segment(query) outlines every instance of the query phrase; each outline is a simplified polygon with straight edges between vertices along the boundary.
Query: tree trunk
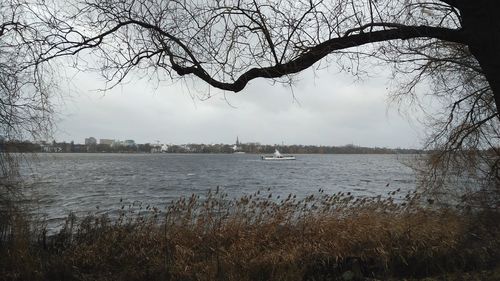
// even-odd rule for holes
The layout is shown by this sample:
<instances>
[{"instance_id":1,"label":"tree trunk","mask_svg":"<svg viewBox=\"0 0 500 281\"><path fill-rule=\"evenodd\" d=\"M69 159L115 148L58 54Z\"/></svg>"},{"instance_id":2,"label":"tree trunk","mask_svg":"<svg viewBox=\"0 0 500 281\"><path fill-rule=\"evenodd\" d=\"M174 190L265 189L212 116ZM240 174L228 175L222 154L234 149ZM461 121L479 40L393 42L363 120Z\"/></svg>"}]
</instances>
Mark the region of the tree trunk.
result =
<instances>
[{"instance_id":1,"label":"tree trunk","mask_svg":"<svg viewBox=\"0 0 500 281\"><path fill-rule=\"evenodd\" d=\"M493 92L496 107L499 120L500 118L500 61L500 43L493 49L487 48L470 48L473 54L479 62L484 72L486 78ZM496 52L493 51L496 49Z\"/></svg>"},{"instance_id":2,"label":"tree trunk","mask_svg":"<svg viewBox=\"0 0 500 281\"><path fill-rule=\"evenodd\" d=\"M500 114L498 114L500 110L500 22L499 17L500 5L500 1L496 0L477 0L475 1L464 1L468 4L462 4L461 10L463 30L467 38L467 43L471 52L479 62L481 66L493 92L498 116L500 120Z\"/></svg>"}]
</instances>

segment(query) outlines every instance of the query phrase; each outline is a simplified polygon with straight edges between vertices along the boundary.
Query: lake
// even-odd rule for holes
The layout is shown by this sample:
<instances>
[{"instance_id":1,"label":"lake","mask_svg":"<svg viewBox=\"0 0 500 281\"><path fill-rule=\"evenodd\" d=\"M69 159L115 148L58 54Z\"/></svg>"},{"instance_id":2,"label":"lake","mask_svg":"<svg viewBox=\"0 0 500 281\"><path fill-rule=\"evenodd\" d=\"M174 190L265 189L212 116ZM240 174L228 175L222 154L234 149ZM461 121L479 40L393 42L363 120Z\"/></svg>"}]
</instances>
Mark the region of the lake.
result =
<instances>
[{"instance_id":1,"label":"lake","mask_svg":"<svg viewBox=\"0 0 500 281\"><path fill-rule=\"evenodd\" d=\"M260 156L252 154L64 154L41 154L29 159L29 165L23 164L22 174L26 181L25 194L34 200L33 212L46 216L51 221L59 221L71 212L82 213L95 212L104 213L119 209L122 205L140 202L146 205L162 207L182 196L189 196L194 193L203 195L210 189L214 190L218 187L232 198L268 189L275 195L287 195L291 193L301 197L316 193L321 187L326 193L349 192L356 196L386 196L388 192L401 189L401 196L416 188L416 174L405 164L415 159L413 155L297 155L297 161L268 162L260 160Z\"/></svg>"}]
</instances>

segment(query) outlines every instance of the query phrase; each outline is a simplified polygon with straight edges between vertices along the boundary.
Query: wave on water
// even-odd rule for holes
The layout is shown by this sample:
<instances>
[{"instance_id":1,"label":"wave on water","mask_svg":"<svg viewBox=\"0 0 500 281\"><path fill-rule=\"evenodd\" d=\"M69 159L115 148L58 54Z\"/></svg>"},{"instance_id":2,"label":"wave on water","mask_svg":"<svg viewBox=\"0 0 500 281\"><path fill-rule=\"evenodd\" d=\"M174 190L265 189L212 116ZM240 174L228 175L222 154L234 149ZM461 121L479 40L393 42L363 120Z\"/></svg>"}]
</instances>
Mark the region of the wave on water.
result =
<instances>
[{"instance_id":1,"label":"wave on water","mask_svg":"<svg viewBox=\"0 0 500 281\"><path fill-rule=\"evenodd\" d=\"M41 154L36 164L25 170L25 176L36 175L36 179L25 191L41 199L38 203L40 212L48 217L56 219L72 211L77 213L96 212L96 206L101 206L100 212L109 212L120 209L125 201L140 201L145 204L159 207L166 206L172 200L196 194L203 196L210 189L215 190L218 186L232 198L268 189L275 194L295 194L299 199L315 193L320 188L330 193L351 191L357 196L385 195L389 190L400 189L403 193L414 189L416 180L413 171L391 155L300 155L300 161L283 162L279 165L260 160L260 156L251 154L233 155L198 155L194 158L187 155L145 155L138 157L131 155L85 154L64 154L54 158L47 154ZM390 182L390 187L385 186Z\"/></svg>"}]
</instances>

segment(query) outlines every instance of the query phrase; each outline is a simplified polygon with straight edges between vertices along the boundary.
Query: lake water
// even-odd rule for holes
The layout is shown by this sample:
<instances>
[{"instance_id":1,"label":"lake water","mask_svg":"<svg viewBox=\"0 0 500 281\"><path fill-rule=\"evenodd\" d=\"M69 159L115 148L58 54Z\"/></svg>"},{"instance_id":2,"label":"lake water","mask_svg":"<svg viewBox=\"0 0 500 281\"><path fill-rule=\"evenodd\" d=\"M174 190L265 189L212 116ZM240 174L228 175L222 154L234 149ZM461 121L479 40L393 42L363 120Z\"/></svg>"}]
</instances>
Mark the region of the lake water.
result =
<instances>
[{"instance_id":1,"label":"lake water","mask_svg":"<svg viewBox=\"0 0 500 281\"><path fill-rule=\"evenodd\" d=\"M34 212L47 216L49 220L57 221L67 216L70 211L78 213L97 212L101 213L119 209L122 205L137 202L153 206L164 207L172 200L193 194L205 194L210 189L214 190L218 187L232 198L269 188L273 194L287 195L292 193L300 197L316 193L321 188L327 193L350 192L356 196L370 196L385 195L390 191L401 189L402 193L413 190L416 184L415 173L404 164L416 157L408 155L297 155L297 161L270 162L260 160L259 155L244 154L55 154L40 154L23 167L22 174L27 181L25 191L28 196L35 199Z\"/></svg>"}]
</instances>

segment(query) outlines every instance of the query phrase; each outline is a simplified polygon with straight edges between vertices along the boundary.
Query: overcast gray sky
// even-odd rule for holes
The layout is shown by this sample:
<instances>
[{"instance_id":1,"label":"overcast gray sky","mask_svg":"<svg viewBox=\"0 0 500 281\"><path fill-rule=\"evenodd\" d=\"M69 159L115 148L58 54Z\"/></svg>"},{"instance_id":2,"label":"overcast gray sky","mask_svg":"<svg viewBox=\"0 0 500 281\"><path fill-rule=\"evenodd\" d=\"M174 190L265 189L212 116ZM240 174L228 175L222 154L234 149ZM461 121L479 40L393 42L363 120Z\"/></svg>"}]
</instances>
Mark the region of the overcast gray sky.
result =
<instances>
[{"instance_id":1,"label":"overcast gray sky","mask_svg":"<svg viewBox=\"0 0 500 281\"><path fill-rule=\"evenodd\" d=\"M133 139L139 143L224 143L234 143L237 136L244 142L259 142L265 144L288 144L339 145L352 144L366 146L420 148L422 141L422 128L418 123L401 116L395 106L389 106L387 102L387 77L377 76L356 82L352 76L326 69L319 71L308 70L298 75L292 89L288 86L262 79L253 81L241 93L223 92L210 89L214 97L203 101L197 98L210 90L207 85L196 82L163 82L158 85L150 81L133 79L128 83L103 93L95 90L104 87L98 74L80 73L73 78L71 93L66 94L58 109L59 115L55 137L57 141L74 141L82 144L86 137L117 139Z\"/></svg>"}]
</instances>

